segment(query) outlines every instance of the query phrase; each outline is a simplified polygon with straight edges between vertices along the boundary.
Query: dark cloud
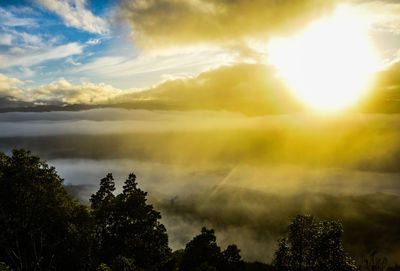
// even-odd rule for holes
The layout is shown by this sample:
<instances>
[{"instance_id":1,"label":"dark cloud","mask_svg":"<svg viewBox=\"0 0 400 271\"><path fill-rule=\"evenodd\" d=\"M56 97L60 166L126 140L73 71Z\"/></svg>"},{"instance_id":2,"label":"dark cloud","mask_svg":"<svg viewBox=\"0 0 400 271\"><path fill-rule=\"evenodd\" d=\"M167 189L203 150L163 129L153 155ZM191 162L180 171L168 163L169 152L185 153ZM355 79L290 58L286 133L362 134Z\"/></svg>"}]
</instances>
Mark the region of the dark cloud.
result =
<instances>
[{"instance_id":1,"label":"dark cloud","mask_svg":"<svg viewBox=\"0 0 400 271\"><path fill-rule=\"evenodd\" d=\"M15 100L15 97L11 96L8 96L4 97L0 97L0 109L12 109L24 107L29 107L34 106L34 104L30 102Z\"/></svg>"},{"instance_id":2,"label":"dark cloud","mask_svg":"<svg viewBox=\"0 0 400 271\"><path fill-rule=\"evenodd\" d=\"M221 43L240 40L251 37L265 37L273 33L278 33L295 30L331 10L333 4L338 1L300 0L289 0L275 1L255 0L250 3L245 0L188 0L184 1L176 0L142 0L138 1L123 1L117 15L129 23L132 27L136 43L142 48L158 48L168 46L187 45L211 42Z\"/></svg>"},{"instance_id":3,"label":"dark cloud","mask_svg":"<svg viewBox=\"0 0 400 271\"><path fill-rule=\"evenodd\" d=\"M277 78L274 70L270 67L260 64L242 64L244 63L231 66L224 66L201 74L193 78L170 80L156 86L146 91L120 96L115 102L138 99L158 101L174 105L178 108L195 109L206 109L235 111L250 114L286 113L300 110L300 106L289 93L282 83Z\"/></svg>"}]
</instances>

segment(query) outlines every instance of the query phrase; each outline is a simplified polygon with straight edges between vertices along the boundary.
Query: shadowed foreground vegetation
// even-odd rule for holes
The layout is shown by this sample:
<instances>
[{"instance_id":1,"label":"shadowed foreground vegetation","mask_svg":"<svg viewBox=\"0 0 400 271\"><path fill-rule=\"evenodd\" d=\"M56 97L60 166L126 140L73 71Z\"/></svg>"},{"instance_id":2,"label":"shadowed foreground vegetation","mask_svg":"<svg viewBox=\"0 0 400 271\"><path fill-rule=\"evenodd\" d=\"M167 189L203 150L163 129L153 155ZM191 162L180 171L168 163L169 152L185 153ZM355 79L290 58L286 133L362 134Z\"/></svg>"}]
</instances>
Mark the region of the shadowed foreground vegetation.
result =
<instances>
[{"instance_id":1,"label":"shadowed foreground vegetation","mask_svg":"<svg viewBox=\"0 0 400 271\"><path fill-rule=\"evenodd\" d=\"M129 175L120 194L116 195L113 175L109 174L101 180L99 190L90 197L90 208L73 199L63 186L63 180L58 176L54 167L50 167L38 157L25 150L14 150L10 157L0 152L0 271L9 270L114 270L118 271L141 270L173 270L192 271L218 270L223 271L234 270L285 270L290 271L305 270L315 271L386 270L387 266L386 260L373 253L358 264L345 252L341 240L343 228L339 221L318 221L311 216L297 215L289 226L286 236L279 240L272 264L244 262L241 257L239 248L234 243L223 250L218 246L214 230L203 227L200 233L187 243L185 249L173 251L169 248L167 230L160 222L161 214L147 203L147 193L138 188L135 174ZM387 270L399 270L394 267Z\"/></svg>"}]
</instances>

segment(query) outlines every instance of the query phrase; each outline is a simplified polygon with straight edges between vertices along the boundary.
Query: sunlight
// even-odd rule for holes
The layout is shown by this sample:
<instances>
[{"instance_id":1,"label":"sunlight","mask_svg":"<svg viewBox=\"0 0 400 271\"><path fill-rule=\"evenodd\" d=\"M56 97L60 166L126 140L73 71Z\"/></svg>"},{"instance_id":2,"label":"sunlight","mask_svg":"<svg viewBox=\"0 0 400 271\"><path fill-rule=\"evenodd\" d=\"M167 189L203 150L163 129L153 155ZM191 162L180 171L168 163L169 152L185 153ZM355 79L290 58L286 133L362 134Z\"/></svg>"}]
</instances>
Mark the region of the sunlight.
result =
<instances>
[{"instance_id":1,"label":"sunlight","mask_svg":"<svg viewBox=\"0 0 400 271\"><path fill-rule=\"evenodd\" d=\"M278 70L278 75L283 79L295 96L304 104L315 110L322 111L336 111L350 107L362 98L367 92L379 67L378 55L371 42L368 33L369 23L364 16L348 6L341 6L329 17L313 23L306 30L291 38L273 40L268 47L270 64L274 65Z\"/></svg>"}]
</instances>

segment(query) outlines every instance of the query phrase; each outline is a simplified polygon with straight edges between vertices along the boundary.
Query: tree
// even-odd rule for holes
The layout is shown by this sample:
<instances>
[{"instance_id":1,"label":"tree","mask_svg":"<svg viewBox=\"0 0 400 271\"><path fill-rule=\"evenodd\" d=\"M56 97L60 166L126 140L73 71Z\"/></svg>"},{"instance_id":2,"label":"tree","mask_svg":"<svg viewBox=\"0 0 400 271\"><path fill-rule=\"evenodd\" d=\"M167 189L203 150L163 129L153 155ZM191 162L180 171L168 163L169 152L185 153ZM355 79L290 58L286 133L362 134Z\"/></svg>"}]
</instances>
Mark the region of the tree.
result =
<instances>
[{"instance_id":1,"label":"tree","mask_svg":"<svg viewBox=\"0 0 400 271\"><path fill-rule=\"evenodd\" d=\"M278 249L275 254L274 264L276 268L277 271L286 271L290 270L291 263L291 259L290 255L291 255L289 246L288 246L286 238L282 238L278 240Z\"/></svg>"},{"instance_id":2,"label":"tree","mask_svg":"<svg viewBox=\"0 0 400 271\"><path fill-rule=\"evenodd\" d=\"M3 262L0 262L0 271L12 271L12 269L10 269L10 267Z\"/></svg>"},{"instance_id":3,"label":"tree","mask_svg":"<svg viewBox=\"0 0 400 271\"><path fill-rule=\"evenodd\" d=\"M360 271L382 271L386 270L387 264L387 259L385 258L378 257L376 251L372 251L368 257L364 257L361 264L359 268Z\"/></svg>"},{"instance_id":4,"label":"tree","mask_svg":"<svg viewBox=\"0 0 400 271\"><path fill-rule=\"evenodd\" d=\"M222 260L222 255L220 247L216 244L216 237L213 229L209 230L203 227L200 234L193 238L186 246L182 260L179 270L184 271L188 271L195 270L201 266L205 267L206 265L212 267L218 267Z\"/></svg>"},{"instance_id":5,"label":"tree","mask_svg":"<svg viewBox=\"0 0 400 271\"><path fill-rule=\"evenodd\" d=\"M203 227L200 234L193 238L186 246L181 262L179 270L183 271L200 270L219 270L223 271L228 270L232 271L237 270L243 270L243 263L241 259L240 252L236 245L230 245L222 253L219 246L217 245L215 233L213 229L209 230Z\"/></svg>"},{"instance_id":6,"label":"tree","mask_svg":"<svg viewBox=\"0 0 400 271\"><path fill-rule=\"evenodd\" d=\"M90 198L91 203L92 213L96 222L96 232L97 246L96 253L98 263L104 263L112 268L112 270L134 270L138 269L149 270L160 270L167 262L170 255L170 249L168 246L168 238L164 225L159 222L161 216L159 212L155 211L152 205L147 204L147 193L137 187L136 176L131 173L126 181L121 194L114 196L115 185L112 175L108 174L105 178L101 180L99 191Z\"/></svg>"},{"instance_id":7,"label":"tree","mask_svg":"<svg viewBox=\"0 0 400 271\"><path fill-rule=\"evenodd\" d=\"M349 271L356 270L355 264L353 260L345 254L341 241L341 237L343 230L341 223L336 221L328 221L316 222L312 216L306 216L298 215L292 222L289 227L288 237L279 240L279 247L275 254L274 264L277 270L298 271Z\"/></svg>"},{"instance_id":8,"label":"tree","mask_svg":"<svg viewBox=\"0 0 400 271\"><path fill-rule=\"evenodd\" d=\"M233 245L228 245L228 247L222 253L224 261L223 270L230 271L236 271L243 270L244 263L243 262L241 258L240 251L236 245L232 244Z\"/></svg>"},{"instance_id":9,"label":"tree","mask_svg":"<svg viewBox=\"0 0 400 271\"><path fill-rule=\"evenodd\" d=\"M54 167L50 167L36 156L31 155L29 151L14 149L11 157L0 152L0 262L4 262L14 270L47 270L51 269L64 270L83 270L89 261L89 255L91 222L87 208L76 201L68 194L62 185L63 181L57 174Z\"/></svg>"},{"instance_id":10,"label":"tree","mask_svg":"<svg viewBox=\"0 0 400 271\"><path fill-rule=\"evenodd\" d=\"M114 211L115 197L113 193L115 189L115 185L113 177L110 172L106 177L100 180L100 187L98 191L90 197L91 207L91 215L93 216L95 223L95 240L93 249L95 256L96 265L103 263L111 263L114 257L113 252L116 248L112 247L115 245L113 228L113 224L115 223L114 217L115 209Z\"/></svg>"}]
</instances>

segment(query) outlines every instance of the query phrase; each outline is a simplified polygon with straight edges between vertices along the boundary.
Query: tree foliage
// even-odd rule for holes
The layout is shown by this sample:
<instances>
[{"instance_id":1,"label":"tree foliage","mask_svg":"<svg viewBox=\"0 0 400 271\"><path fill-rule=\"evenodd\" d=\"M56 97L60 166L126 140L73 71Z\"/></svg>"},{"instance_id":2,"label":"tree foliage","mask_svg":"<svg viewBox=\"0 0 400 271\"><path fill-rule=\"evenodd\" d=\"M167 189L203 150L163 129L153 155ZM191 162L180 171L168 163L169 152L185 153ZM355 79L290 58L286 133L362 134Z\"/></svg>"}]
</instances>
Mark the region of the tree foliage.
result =
<instances>
[{"instance_id":1,"label":"tree foliage","mask_svg":"<svg viewBox=\"0 0 400 271\"><path fill-rule=\"evenodd\" d=\"M92 213L96 223L96 245L95 249L97 261L108 265L114 270L135 270L139 268L146 270L159 270L165 265L169 258L170 254L170 250L168 246L168 238L164 225L159 222L161 216L159 212L155 211L152 205L148 204L146 199L147 193L137 187L136 177L134 174L130 174L123 187L122 193L116 196L113 193L115 189L114 180L112 174L108 174L105 178L101 180L99 189L90 199L91 203Z\"/></svg>"},{"instance_id":2,"label":"tree foliage","mask_svg":"<svg viewBox=\"0 0 400 271\"><path fill-rule=\"evenodd\" d=\"M376 251L372 251L368 256L363 258L361 264L359 268L360 271L382 271L386 270L387 266L387 262L388 263L386 258L380 257L378 256Z\"/></svg>"},{"instance_id":3,"label":"tree foliage","mask_svg":"<svg viewBox=\"0 0 400 271\"><path fill-rule=\"evenodd\" d=\"M63 180L57 175L54 167L50 167L36 156L31 155L29 151L19 150L13 150L11 157L0 152L0 261L5 261L13 270L47 270L51 269L64 270L77 270L84 269L89 259L89 253L88 249L90 241L90 219L86 207L73 200L62 185Z\"/></svg>"},{"instance_id":4,"label":"tree foliage","mask_svg":"<svg viewBox=\"0 0 400 271\"><path fill-rule=\"evenodd\" d=\"M185 271L204 270L242 270L242 265L243 263L241 259L240 252L236 245L229 245L225 251L221 251L221 248L217 245L215 233L212 229L209 230L203 227L200 234L193 238L186 246L181 262L179 270Z\"/></svg>"},{"instance_id":5,"label":"tree foliage","mask_svg":"<svg viewBox=\"0 0 400 271\"><path fill-rule=\"evenodd\" d=\"M274 264L277 270L282 271L348 271L357 270L354 261L345 254L341 241L341 237L343 230L341 223L336 221L326 221L318 222L311 216L306 216L298 215L289 226L289 230L287 238L280 239L278 243L278 249L275 254Z\"/></svg>"},{"instance_id":6,"label":"tree foliage","mask_svg":"<svg viewBox=\"0 0 400 271\"><path fill-rule=\"evenodd\" d=\"M0 262L0 271L12 271L12 269L7 265L3 262Z\"/></svg>"}]
</instances>

